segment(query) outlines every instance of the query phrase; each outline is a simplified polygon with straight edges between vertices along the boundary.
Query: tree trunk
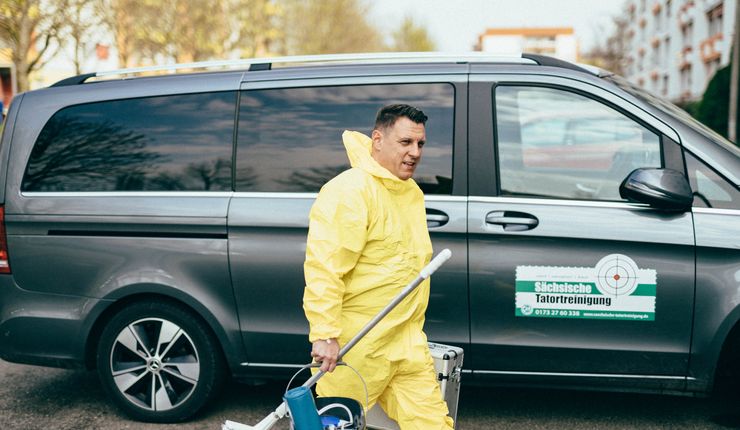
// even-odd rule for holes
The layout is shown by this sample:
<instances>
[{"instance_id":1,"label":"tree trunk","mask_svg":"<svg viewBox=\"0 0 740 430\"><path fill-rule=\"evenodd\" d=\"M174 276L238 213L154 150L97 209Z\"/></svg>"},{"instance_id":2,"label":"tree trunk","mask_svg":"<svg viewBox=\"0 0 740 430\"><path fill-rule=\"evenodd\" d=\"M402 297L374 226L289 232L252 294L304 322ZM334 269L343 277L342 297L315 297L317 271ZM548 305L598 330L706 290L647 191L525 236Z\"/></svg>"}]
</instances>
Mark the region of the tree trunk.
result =
<instances>
[{"instance_id":1,"label":"tree trunk","mask_svg":"<svg viewBox=\"0 0 740 430\"><path fill-rule=\"evenodd\" d=\"M119 68L126 68L130 66L132 50L132 36L131 32L132 26L131 18L126 9L127 2L119 1L114 4L114 15L115 39Z\"/></svg>"},{"instance_id":2,"label":"tree trunk","mask_svg":"<svg viewBox=\"0 0 740 430\"><path fill-rule=\"evenodd\" d=\"M32 23L27 13L22 13L20 19L17 45L12 54L14 66L15 65L18 93L30 90L30 85L29 74L30 74L28 58L32 47L33 38L32 37Z\"/></svg>"}]
</instances>

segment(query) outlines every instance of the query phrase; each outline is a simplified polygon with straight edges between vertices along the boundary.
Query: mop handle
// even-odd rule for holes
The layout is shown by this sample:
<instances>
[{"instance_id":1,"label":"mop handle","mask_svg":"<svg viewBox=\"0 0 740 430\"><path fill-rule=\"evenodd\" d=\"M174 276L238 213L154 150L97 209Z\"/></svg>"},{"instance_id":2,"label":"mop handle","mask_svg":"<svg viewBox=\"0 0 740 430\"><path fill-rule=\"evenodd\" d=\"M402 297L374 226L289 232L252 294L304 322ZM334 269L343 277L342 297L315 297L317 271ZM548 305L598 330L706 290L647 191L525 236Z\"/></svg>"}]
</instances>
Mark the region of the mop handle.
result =
<instances>
[{"instance_id":1,"label":"mop handle","mask_svg":"<svg viewBox=\"0 0 740 430\"><path fill-rule=\"evenodd\" d=\"M417 277L411 282L382 310L369 321L348 343L341 348L338 355L337 361L340 361L345 354L353 347L373 328L421 283L432 275L443 264L453 255L449 249L444 249L435 257L422 269ZM320 370L303 384L304 387L311 387L326 373Z\"/></svg>"}]
</instances>

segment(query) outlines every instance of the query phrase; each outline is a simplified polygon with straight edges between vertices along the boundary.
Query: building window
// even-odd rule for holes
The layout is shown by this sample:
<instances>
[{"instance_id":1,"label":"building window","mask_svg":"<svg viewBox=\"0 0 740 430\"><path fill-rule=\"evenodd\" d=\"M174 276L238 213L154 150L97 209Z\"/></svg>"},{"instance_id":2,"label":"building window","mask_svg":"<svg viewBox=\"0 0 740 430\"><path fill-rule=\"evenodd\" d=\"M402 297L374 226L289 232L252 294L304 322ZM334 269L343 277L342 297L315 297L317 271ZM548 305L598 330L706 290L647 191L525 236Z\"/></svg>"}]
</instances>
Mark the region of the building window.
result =
<instances>
[{"instance_id":1,"label":"building window","mask_svg":"<svg viewBox=\"0 0 740 430\"><path fill-rule=\"evenodd\" d=\"M554 55L556 52L557 46L556 41L556 37L554 36L526 37L524 40L524 51L531 52L539 54Z\"/></svg>"},{"instance_id":2,"label":"building window","mask_svg":"<svg viewBox=\"0 0 740 430\"><path fill-rule=\"evenodd\" d=\"M681 71L681 78L680 85L682 96L690 94L692 82L691 76L692 72L692 68L690 64Z\"/></svg>"},{"instance_id":3,"label":"building window","mask_svg":"<svg viewBox=\"0 0 740 430\"><path fill-rule=\"evenodd\" d=\"M682 32L683 46L685 47L689 47L693 45L693 24L687 24L682 28Z\"/></svg>"},{"instance_id":4,"label":"building window","mask_svg":"<svg viewBox=\"0 0 740 430\"><path fill-rule=\"evenodd\" d=\"M664 26L664 22L663 15L657 12L654 16L655 28L655 32L658 33L665 31Z\"/></svg>"},{"instance_id":5,"label":"building window","mask_svg":"<svg viewBox=\"0 0 740 430\"><path fill-rule=\"evenodd\" d=\"M661 67L666 68L668 68L670 60L670 38L666 37L663 44L663 53Z\"/></svg>"},{"instance_id":6,"label":"building window","mask_svg":"<svg viewBox=\"0 0 740 430\"><path fill-rule=\"evenodd\" d=\"M667 74L663 76L663 81L662 94L663 96L667 96L668 95L669 85L669 78Z\"/></svg>"},{"instance_id":7,"label":"building window","mask_svg":"<svg viewBox=\"0 0 740 430\"><path fill-rule=\"evenodd\" d=\"M707 12L708 26L708 35L713 36L722 33L723 9L722 2L716 7Z\"/></svg>"},{"instance_id":8,"label":"building window","mask_svg":"<svg viewBox=\"0 0 740 430\"><path fill-rule=\"evenodd\" d=\"M662 50L660 49L660 45L655 46L655 44L652 50L651 61L652 68L653 67L654 68L658 67L661 63L662 62L661 58L661 54Z\"/></svg>"}]
</instances>

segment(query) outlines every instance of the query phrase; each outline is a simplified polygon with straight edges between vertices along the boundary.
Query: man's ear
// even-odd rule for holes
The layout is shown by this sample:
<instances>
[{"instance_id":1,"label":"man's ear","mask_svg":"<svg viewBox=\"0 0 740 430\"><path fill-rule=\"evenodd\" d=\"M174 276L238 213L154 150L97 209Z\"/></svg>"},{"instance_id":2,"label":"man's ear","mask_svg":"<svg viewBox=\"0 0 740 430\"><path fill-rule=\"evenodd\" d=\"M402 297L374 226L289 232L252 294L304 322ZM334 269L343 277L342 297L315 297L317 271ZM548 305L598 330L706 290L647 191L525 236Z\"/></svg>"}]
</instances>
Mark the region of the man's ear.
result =
<instances>
[{"instance_id":1,"label":"man's ear","mask_svg":"<svg viewBox=\"0 0 740 430\"><path fill-rule=\"evenodd\" d=\"M377 151L378 150L380 149L380 146L382 138L382 132L376 129L375 128L372 132L371 137L373 145L373 149Z\"/></svg>"}]
</instances>

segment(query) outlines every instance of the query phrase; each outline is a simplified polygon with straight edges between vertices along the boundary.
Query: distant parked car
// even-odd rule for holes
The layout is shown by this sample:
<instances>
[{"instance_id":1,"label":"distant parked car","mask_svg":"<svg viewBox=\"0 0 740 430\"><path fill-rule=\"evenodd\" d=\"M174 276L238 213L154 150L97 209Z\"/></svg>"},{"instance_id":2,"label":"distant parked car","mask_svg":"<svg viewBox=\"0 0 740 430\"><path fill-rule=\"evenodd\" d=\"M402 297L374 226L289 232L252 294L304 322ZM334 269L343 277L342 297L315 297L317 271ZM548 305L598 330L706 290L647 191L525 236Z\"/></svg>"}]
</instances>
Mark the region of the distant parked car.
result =
<instances>
[{"instance_id":1,"label":"distant parked car","mask_svg":"<svg viewBox=\"0 0 740 430\"><path fill-rule=\"evenodd\" d=\"M426 194L428 224L435 249L451 248L454 257L434 276L425 329L431 340L465 348L465 381L685 394L708 393L720 377L740 369L740 158L739 149L669 104L608 73L537 55L515 57L373 54L367 55L250 60L213 73L179 73L176 65L159 77L127 72L74 76L48 88L17 95L11 105L0 145L0 357L9 361L50 366L96 368L107 393L127 413L139 420L168 422L188 419L216 394L224 377L269 378L290 375L309 359L308 328L301 306L308 212L322 184L349 166L340 136L344 128L368 132L376 110L385 104L402 102L420 107L429 117L424 157L415 178Z\"/></svg>"}]
</instances>

